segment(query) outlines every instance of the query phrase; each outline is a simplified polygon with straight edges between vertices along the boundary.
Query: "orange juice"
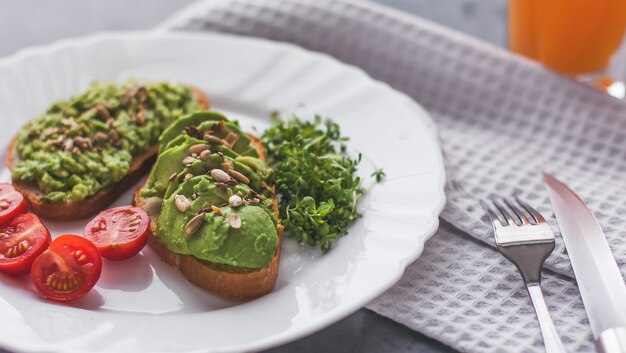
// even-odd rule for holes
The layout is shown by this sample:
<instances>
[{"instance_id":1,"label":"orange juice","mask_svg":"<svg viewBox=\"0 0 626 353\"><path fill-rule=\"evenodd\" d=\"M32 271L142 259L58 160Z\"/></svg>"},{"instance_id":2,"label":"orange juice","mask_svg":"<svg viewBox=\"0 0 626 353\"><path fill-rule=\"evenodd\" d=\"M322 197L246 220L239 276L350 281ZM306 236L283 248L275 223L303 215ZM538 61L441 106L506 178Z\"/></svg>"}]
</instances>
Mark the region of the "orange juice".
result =
<instances>
[{"instance_id":1,"label":"orange juice","mask_svg":"<svg viewBox=\"0 0 626 353\"><path fill-rule=\"evenodd\" d=\"M601 71L607 67L612 56L619 49L626 27L626 0L509 0L509 45L513 51L540 61L545 65L560 72L575 75L588 74Z\"/></svg>"}]
</instances>

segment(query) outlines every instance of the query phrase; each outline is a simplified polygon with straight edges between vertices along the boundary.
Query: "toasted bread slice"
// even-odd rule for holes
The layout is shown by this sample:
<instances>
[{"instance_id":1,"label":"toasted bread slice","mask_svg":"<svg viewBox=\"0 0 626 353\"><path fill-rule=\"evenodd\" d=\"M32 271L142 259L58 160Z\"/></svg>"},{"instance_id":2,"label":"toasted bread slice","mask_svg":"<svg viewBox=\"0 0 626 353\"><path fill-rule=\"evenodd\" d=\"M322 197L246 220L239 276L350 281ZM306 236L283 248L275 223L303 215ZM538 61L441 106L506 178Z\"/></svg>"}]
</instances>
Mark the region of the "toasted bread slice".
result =
<instances>
[{"instance_id":1,"label":"toasted bread slice","mask_svg":"<svg viewBox=\"0 0 626 353\"><path fill-rule=\"evenodd\" d=\"M43 202L42 197L44 196L35 183L18 181L13 180L13 184L17 191L23 194L30 205L31 209L39 216L46 219L55 220L73 220L82 219L95 214L108 206L127 190L140 180L144 173L148 171L151 166L158 151L158 144L134 159L126 176L114 185L102 190L96 194L78 202L52 203ZM19 161L16 149L16 145L18 138L16 135L8 149L6 160L6 164L11 171ZM209 101L207 96L197 88L191 86L193 98L198 102L201 109L209 109Z\"/></svg>"},{"instance_id":2,"label":"toasted bread slice","mask_svg":"<svg viewBox=\"0 0 626 353\"><path fill-rule=\"evenodd\" d=\"M180 255L171 251L151 235L148 244L166 263L179 269L183 276L195 285L227 298L239 300L249 300L268 294L274 287L278 272L279 259L282 245L283 227L279 220L277 227L279 240L273 257L266 267L259 269L246 269L203 261L189 255ZM153 235L156 231L158 218L160 210L160 205L150 205L151 200L142 198L139 189L134 194L134 205L146 210L150 218L150 228ZM259 139L249 133L251 140L251 145L256 148L261 159L265 159L265 149ZM278 199L274 195L273 210L278 220L279 218Z\"/></svg>"}]
</instances>

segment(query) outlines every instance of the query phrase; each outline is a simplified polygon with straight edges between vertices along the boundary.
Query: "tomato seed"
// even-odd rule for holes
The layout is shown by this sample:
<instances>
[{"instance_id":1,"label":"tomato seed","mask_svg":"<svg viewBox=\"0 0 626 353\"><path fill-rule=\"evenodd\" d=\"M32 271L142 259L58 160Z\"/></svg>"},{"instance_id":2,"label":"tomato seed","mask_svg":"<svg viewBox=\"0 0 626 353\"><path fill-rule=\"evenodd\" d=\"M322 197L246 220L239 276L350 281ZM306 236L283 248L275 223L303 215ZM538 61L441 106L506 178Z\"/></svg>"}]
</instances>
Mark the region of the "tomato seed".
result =
<instances>
[{"instance_id":1,"label":"tomato seed","mask_svg":"<svg viewBox=\"0 0 626 353\"><path fill-rule=\"evenodd\" d=\"M30 248L30 243L26 240L24 240L19 243L13 246L6 251L5 250L4 256L7 258L14 258L20 256Z\"/></svg>"},{"instance_id":2,"label":"tomato seed","mask_svg":"<svg viewBox=\"0 0 626 353\"><path fill-rule=\"evenodd\" d=\"M70 291L74 289L78 286L79 282L75 275L76 274L64 274L54 273L50 275L46 280L46 284L51 288L58 291Z\"/></svg>"},{"instance_id":3,"label":"tomato seed","mask_svg":"<svg viewBox=\"0 0 626 353\"><path fill-rule=\"evenodd\" d=\"M18 244L18 250L20 253L20 254L28 250L30 244L29 243L27 240L24 240Z\"/></svg>"}]
</instances>

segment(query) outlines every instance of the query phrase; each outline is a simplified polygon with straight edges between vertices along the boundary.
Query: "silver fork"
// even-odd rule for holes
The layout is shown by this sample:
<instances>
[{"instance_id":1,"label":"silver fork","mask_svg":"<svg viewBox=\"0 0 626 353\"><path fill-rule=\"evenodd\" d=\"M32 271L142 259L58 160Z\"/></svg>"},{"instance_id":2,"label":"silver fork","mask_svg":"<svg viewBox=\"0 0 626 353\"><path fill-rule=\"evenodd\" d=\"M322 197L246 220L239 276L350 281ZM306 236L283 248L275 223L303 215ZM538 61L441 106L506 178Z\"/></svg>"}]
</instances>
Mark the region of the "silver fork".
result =
<instances>
[{"instance_id":1,"label":"silver fork","mask_svg":"<svg viewBox=\"0 0 626 353\"><path fill-rule=\"evenodd\" d=\"M501 254L515 265L519 271L525 283L536 313L547 353L566 353L564 347L551 318L540 286L541 270L546 259L555 247L555 241L554 234L541 214L527 204L516 198L517 204L506 199L500 200L492 200L493 208L486 203L481 201L492 223L497 247Z\"/></svg>"}]
</instances>

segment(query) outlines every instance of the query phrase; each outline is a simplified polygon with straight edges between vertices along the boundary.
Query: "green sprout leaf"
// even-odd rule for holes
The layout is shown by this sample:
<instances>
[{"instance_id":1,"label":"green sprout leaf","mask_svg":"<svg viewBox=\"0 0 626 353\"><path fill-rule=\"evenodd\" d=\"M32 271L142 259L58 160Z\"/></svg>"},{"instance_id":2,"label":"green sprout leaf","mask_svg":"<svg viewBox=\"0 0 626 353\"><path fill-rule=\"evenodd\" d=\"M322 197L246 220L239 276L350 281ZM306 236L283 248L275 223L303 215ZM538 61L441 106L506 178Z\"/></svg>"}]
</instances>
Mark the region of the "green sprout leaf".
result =
<instances>
[{"instance_id":1,"label":"green sprout leaf","mask_svg":"<svg viewBox=\"0 0 626 353\"><path fill-rule=\"evenodd\" d=\"M348 156L345 143L349 139L341 135L339 125L329 120L323 120L318 116L311 122L301 120L296 117L287 121L282 121L275 115L275 125L263 134L262 140L267 149L268 161L273 169L270 181L275 185L280 198L280 214L286 228L286 235L304 243L314 246L319 245L323 252L329 251L337 237L347 234L349 225L360 216L356 209L357 202L364 192L360 178L356 176L357 168L361 160L360 155L353 159ZM374 175L377 181L381 181L385 173L378 169Z\"/></svg>"}]
</instances>

